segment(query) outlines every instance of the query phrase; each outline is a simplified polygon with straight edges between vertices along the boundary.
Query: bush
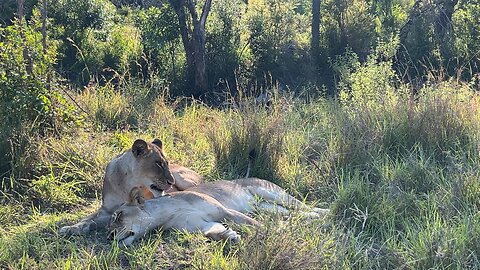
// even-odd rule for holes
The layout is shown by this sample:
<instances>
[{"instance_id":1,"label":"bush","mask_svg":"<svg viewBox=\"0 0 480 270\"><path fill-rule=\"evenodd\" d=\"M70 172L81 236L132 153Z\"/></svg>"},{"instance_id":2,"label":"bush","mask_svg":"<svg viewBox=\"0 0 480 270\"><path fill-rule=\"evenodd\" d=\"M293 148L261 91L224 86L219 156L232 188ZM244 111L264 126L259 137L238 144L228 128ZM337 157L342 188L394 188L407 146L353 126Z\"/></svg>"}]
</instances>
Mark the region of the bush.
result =
<instances>
[{"instance_id":1,"label":"bush","mask_svg":"<svg viewBox=\"0 0 480 270\"><path fill-rule=\"evenodd\" d=\"M142 78L154 81L157 79L164 81L169 87L172 94L179 94L184 87L185 60L184 49L180 37L178 22L175 12L169 3L163 3L162 7L151 7L147 9L141 9L135 12L134 20L136 27L140 30L141 38L144 49L145 62L141 62L144 66L142 72Z\"/></svg>"},{"instance_id":2,"label":"bush","mask_svg":"<svg viewBox=\"0 0 480 270\"><path fill-rule=\"evenodd\" d=\"M53 23L50 32L53 38L61 41L59 48L59 62L57 66L61 74L65 74L71 81L82 84L86 84L90 79L96 75L101 74L101 70L104 66L103 61L106 51L106 47L105 42L108 35L108 30L113 26L113 22L115 15L115 8L109 1L103 0L64 0L60 1L49 1L48 6L49 17L53 19Z\"/></svg>"},{"instance_id":3,"label":"bush","mask_svg":"<svg viewBox=\"0 0 480 270\"><path fill-rule=\"evenodd\" d=\"M138 70L136 64L139 60L143 50L139 31L131 20L128 14L129 10L126 10L127 15L122 17L110 1L102 0L83 0L77 1L64 0L52 2L48 14L53 18L54 26L51 32L53 38L61 40L59 65L61 73L66 75L69 79L80 84L85 85L92 80L107 82L113 78L118 79L118 74L123 75Z\"/></svg>"},{"instance_id":4,"label":"bush","mask_svg":"<svg viewBox=\"0 0 480 270\"><path fill-rule=\"evenodd\" d=\"M229 1L222 1L212 6L212 10L206 28L206 60L208 65L215 68L208 68L208 81L214 83L212 88L220 90L231 90L235 88L235 73L239 68L241 64L240 59L241 50L242 46L241 41L241 35L244 30L241 25L241 18L244 12L244 4L238 0L231 0Z\"/></svg>"},{"instance_id":5,"label":"bush","mask_svg":"<svg viewBox=\"0 0 480 270\"><path fill-rule=\"evenodd\" d=\"M117 25L112 28L107 39L107 52L105 60L105 65L112 68L121 74L127 73L134 68L133 64L139 61L143 49L139 31L135 26L126 24L121 26Z\"/></svg>"},{"instance_id":6,"label":"bush","mask_svg":"<svg viewBox=\"0 0 480 270\"><path fill-rule=\"evenodd\" d=\"M454 30L456 55L459 59L462 66L458 67L462 73L462 79L468 80L474 77L480 71L478 67L480 63L480 59L476 55L480 50L480 43L476 37L480 34L480 26L478 22L480 18L480 1L477 0L473 1L462 1L458 6L458 8L453 15L452 20ZM480 83L478 80L477 85Z\"/></svg>"},{"instance_id":7,"label":"bush","mask_svg":"<svg viewBox=\"0 0 480 270\"><path fill-rule=\"evenodd\" d=\"M353 0L345 1L331 0L322 3L325 10L332 10L328 13L324 13L321 24L323 26L328 38L324 44L330 52L329 56L339 55L348 47L352 49L356 54L360 56L362 60L365 60L371 49L374 45L378 36L375 30L375 22L377 18L376 14L372 11L376 4L361 0Z\"/></svg>"},{"instance_id":8,"label":"bush","mask_svg":"<svg viewBox=\"0 0 480 270\"><path fill-rule=\"evenodd\" d=\"M275 80L280 80L288 84L298 82L311 72L311 68L307 55L309 38L308 27L309 22L307 12L306 3L302 1L268 0L260 0L250 4L247 12L249 36L249 50L253 60L252 67L256 80L262 80L267 74L271 74ZM260 85L265 85L267 82L260 81Z\"/></svg>"},{"instance_id":9,"label":"bush","mask_svg":"<svg viewBox=\"0 0 480 270\"><path fill-rule=\"evenodd\" d=\"M23 26L16 24L0 29L1 42L0 51L0 122L1 138L0 155L5 162L1 164L10 164L10 166L2 168L0 175L10 170L21 175L29 171L29 167L22 168L25 164L15 164L14 158L22 159L27 158L23 154L36 137L44 135L55 130L59 130L62 123L75 121L79 120L74 112L74 108L58 91L58 86L53 80L52 67L55 62L56 49L51 45L45 54L41 45L41 34L35 30L39 28L39 22L35 20Z\"/></svg>"}]
</instances>

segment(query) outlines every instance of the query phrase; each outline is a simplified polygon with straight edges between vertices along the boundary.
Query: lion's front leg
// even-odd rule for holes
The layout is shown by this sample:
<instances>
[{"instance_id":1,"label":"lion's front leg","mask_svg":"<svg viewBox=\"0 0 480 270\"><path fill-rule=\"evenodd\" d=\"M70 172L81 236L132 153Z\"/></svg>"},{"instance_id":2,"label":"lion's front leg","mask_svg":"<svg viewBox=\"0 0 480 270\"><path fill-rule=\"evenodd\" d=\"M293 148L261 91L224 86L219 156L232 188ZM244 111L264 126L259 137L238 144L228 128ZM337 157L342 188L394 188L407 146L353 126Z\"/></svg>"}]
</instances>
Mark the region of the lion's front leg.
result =
<instances>
[{"instance_id":1,"label":"lion's front leg","mask_svg":"<svg viewBox=\"0 0 480 270\"><path fill-rule=\"evenodd\" d=\"M212 222L205 224L205 225L202 229L202 231L205 236L210 238L214 240L228 240L232 242L233 243L238 243L241 239L240 235L238 233L231 229L226 227L220 223L216 222Z\"/></svg>"},{"instance_id":2,"label":"lion's front leg","mask_svg":"<svg viewBox=\"0 0 480 270\"><path fill-rule=\"evenodd\" d=\"M79 222L73 225L61 227L58 234L65 235L81 235L86 234L93 230L97 230L97 229L106 227L107 226L111 216L111 213L106 210L102 207L96 212L91 214L84 218Z\"/></svg>"}]
</instances>

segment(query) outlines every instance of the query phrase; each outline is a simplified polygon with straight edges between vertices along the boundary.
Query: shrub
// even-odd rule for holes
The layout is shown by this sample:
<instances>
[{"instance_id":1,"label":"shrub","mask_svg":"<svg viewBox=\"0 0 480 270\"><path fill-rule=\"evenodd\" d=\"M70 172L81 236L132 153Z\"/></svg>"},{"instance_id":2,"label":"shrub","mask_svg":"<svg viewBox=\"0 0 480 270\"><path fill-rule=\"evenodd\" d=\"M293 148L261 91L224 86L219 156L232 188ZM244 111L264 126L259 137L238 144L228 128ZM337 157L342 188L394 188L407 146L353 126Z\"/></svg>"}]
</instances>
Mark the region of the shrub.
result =
<instances>
[{"instance_id":1,"label":"shrub","mask_svg":"<svg viewBox=\"0 0 480 270\"><path fill-rule=\"evenodd\" d=\"M35 30L40 26L38 20L33 20L30 24L16 24L0 29L1 40L0 53L0 124L1 136L0 156L7 162L1 164L10 164L9 168L2 168L0 175L11 169L16 173L22 175L30 171L28 167L22 168L25 164L15 164L14 159L25 159L26 150L38 135L42 136L55 130L59 130L62 123L75 121L79 120L74 111L74 107L60 94L58 85L53 80L52 67L55 62L56 48L52 46L44 53L41 44L41 34Z\"/></svg>"},{"instance_id":2,"label":"shrub","mask_svg":"<svg viewBox=\"0 0 480 270\"><path fill-rule=\"evenodd\" d=\"M158 80L164 81L169 86L171 94L179 94L184 85L183 77L185 70L185 62L184 49L180 37L178 22L175 12L168 2L163 3L161 7L150 7L147 9L142 9L135 12L134 18L135 26L139 29L144 50L145 61L142 73L143 79L149 79L153 81Z\"/></svg>"},{"instance_id":3,"label":"shrub","mask_svg":"<svg viewBox=\"0 0 480 270\"><path fill-rule=\"evenodd\" d=\"M208 81L214 83L213 87L222 90L226 89L231 90L235 88L235 72L240 68L240 55L242 52L241 35L244 30L241 25L244 6L242 2L238 0L231 0L229 1L222 1L212 6L212 11L209 17L206 27L206 60L209 66L214 68L208 68Z\"/></svg>"},{"instance_id":4,"label":"shrub","mask_svg":"<svg viewBox=\"0 0 480 270\"><path fill-rule=\"evenodd\" d=\"M63 0L52 2L48 12L55 24L51 31L53 38L61 40L59 65L61 74L66 74L68 78L75 82L85 85L92 80L103 80L108 81L113 78L118 79L116 73L123 75L137 69L135 63L139 60L143 50L139 31L128 15L121 17L112 2L104 0L83 0L77 1Z\"/></svg>"},{"instance_id":5,"label":"shrub","mask_svg":"<svg viewBox=\"0 0 480 270\"><path fill-rule=\"evenodd\" d=\"M107 52L105 60L105 65L112 68L116 71L122 74L128 73L135 66L131 63L138 63L143 50L139 31L135 26L127 24L121 26L117 25L112 28L107 39Z\"/></svg>"},{"instance_id":6,"label":"shrub","mask_svg":"<svg viewBox=\"0 0 480 270\"><path fill-rule=\"evenodd\" d=\"M272 74L274 80L280 80L287 83L297 82L311 71L310 66L307 55L309 34L306 30L309 22L307 12L306 3L302 1L268 0L259 0L250 4L247 12L249 36L249 47L253 60L253 68L256 80L262 79L268 74ZM268 82L259 81L262 85Z\"/></svg>"},{"instance_id":7,"label":"shrub","mask_svg":"<svg viewBox=\"0 0 480 270\"><path fill-rule=\"evenodd\" d=\"M455 46L455 54L459 59L462 66L458 67L462 73L462 78L468 80L474 78L475 74L478 74L479 70L478 66L480 61L476 54L480 49L480 43L476 37L480 34L480 25L477 23L480 18L480 1L477 0L473 1L463 1L458 4L458 9L453 13L452 21L454 30ZM477 86L479 82L477 80Z\"/></svg>"}]
</instances>

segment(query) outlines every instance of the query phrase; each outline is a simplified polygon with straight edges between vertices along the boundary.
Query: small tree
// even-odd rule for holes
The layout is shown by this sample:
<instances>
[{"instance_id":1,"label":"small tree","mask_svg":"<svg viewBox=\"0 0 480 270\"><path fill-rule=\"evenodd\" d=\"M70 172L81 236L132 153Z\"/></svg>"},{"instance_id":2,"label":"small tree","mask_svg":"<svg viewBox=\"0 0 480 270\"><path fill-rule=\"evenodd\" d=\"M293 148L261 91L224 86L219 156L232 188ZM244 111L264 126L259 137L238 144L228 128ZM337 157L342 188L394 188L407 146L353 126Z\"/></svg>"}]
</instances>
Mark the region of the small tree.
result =
<instances>
[{"instance_id":1,"label":"small tree","mask_svg":"<svg viewBox=\"0 0 480 270\"><path fill-rule=\"evenodd\" d=\"M171 4L174 8L178 18L180 28L180 32L185 51L187 64L187 71L190 77L193 75L194 87L193 94L198 96L207 91L208 85L208 80L206 74L205 39L205 27L208 15L210 11L212 0L206 0L203 6L200 16L197 13L195 0L170 0ZM186 10L188 10L189 17L187 20L187 15ZM187 22L191 20L191 25Z\"/></svg>"}]
</instances>

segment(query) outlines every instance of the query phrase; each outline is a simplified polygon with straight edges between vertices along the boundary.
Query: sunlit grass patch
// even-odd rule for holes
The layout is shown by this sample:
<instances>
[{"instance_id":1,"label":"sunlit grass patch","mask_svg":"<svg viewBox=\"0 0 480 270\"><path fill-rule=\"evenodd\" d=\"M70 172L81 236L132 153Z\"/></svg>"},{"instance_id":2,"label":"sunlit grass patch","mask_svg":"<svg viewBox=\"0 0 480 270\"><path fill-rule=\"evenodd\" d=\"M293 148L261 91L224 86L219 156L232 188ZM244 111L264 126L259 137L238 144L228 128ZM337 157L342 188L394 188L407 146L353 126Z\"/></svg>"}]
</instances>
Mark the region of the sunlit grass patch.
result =
<instances>
[{"instance_id":1,"label":"sunlit grass patch","mask_svg":"<svg viewBox=\"0 0 480 270\"><path fill-rule=\"evenodd\" d=\"M480 228L476 212L480 209L479 158L479 119L477 94L461 87L446 84L428 86L415 99L393 91L388 102L369 102L362 104L342 104L333 99L301 100L291 97L276 97L268 107L247 100L239 105L222 108L211 107L193 100L171 100L161 97L131 112L140 120L137 128L127 124L128 114L117 113L123 126L117 130L115 111L130 111L126 106L143 103L139 100L131 103L128 94L116 93L121 108L103 106L113 114L89 118L83 127L35 141L20 159L30 163L28 177L20 180L14 175L3 180L0 213L0 219L5 226L0 229L0 268L18 268L179 269L367 269L474 268L478 266ZM59 227L76 222L99 207L102 178L107 162L120 153L129 149L136 138L148 140L162 139L168 160L195 169L209 181L244 177L252 149L256 153L249 175L273 181L300 199L332 209L331 218L320 222L304 220L295 216L285 219L266 214L254 215L264 224L257 229L233 225L243 237L238 245L211 241L199 234L155 231L125 250L107 240L105 230L85 236L60 237L56 233ZM99 107L109 100L91 96ZM93 204L87 209L81 207L93 200ZM19 184L23 189L11 190Z\"/></svg>"}]
</instances>

